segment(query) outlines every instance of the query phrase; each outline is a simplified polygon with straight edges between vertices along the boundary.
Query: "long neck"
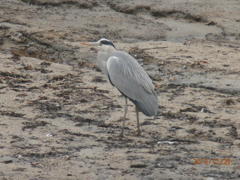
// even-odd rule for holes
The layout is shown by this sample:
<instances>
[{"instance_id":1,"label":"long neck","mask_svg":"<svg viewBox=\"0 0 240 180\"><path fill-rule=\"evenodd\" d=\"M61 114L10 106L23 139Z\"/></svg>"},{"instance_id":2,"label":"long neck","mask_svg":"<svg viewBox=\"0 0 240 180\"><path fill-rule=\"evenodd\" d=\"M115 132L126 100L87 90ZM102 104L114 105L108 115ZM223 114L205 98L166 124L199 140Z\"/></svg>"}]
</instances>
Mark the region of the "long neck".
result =
<instances>
[{"instance_id":1,"label":"long neck","mask_svg":"<svg viewBox=\"0 0 240 180\"><path fill-rule=\"evenodd\" d=\"M102 72L108 77L107 64L107 62L110 56L112 56L113 53L117 51L114 47L106 45L102 45L102 47L100 51L99 51L97 56L98 64Z\"/></svg>"}]
</instances>

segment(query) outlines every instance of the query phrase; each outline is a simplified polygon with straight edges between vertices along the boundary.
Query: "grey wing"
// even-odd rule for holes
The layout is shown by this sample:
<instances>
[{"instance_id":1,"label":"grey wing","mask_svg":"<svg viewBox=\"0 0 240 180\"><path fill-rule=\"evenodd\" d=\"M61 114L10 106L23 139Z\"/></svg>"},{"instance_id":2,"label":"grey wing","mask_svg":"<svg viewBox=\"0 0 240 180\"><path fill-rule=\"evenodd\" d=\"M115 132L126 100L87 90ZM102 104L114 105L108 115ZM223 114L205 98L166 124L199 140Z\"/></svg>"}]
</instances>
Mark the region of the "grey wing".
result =
<instances>
[{"instance_id":1,"label":"grey wing","mask_svg":"<svg viewBox=\"0 0 240 180\"><path fill-rule=\"evenodd\" d=\"M156 95L154 91L154 87L151 80L145 71L137 61L133 57L126 53L119 51L113 54L108 60L107 65L108 74L110 82L125 96L129 98L137 107L141 112L147 116L153 116L157 115L158 107L158 100Z\"/></svg>"}]
</instances>

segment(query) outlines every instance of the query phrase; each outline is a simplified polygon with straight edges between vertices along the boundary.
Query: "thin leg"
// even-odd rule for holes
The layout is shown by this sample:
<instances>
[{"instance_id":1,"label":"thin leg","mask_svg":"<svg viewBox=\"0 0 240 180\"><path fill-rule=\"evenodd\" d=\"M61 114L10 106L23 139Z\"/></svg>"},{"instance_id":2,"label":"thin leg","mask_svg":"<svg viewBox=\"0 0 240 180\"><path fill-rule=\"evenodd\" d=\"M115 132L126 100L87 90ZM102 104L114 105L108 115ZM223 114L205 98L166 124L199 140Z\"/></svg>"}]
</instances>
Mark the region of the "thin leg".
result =
<instances>
[{"instance_id":1,"label":"thin leg","mask_svg":"<svg viewBox=\"0 0 240 180\"><path fill-rule=\"evenodd\" d=\"M136 106L136 110L137 122L138 131L137 136L140 136L141 134L139 120L139 111Z\"/></svg>"},{"instance_id":2,"label":"thin leg","mask_svg":"<svg viewBox=\"0 0 240 180\"><path fill-rule=\"evenodd\" d=\"M125 98L125 102L124 115L123 123L122 130L119 136L119 137L123 137L123 135L125 123L126 116L128 108L127 105L127 98Z\"/></svg>"}]
</instances>

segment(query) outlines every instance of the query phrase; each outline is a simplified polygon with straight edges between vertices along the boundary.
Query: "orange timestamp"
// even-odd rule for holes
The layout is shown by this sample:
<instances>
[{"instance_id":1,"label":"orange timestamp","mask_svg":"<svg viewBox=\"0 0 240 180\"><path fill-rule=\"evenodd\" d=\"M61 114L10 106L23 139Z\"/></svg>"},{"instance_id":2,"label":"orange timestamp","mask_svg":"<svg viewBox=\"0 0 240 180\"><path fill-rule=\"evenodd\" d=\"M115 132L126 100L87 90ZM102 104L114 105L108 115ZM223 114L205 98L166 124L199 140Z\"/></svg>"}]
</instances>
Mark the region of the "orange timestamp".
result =
<instances>
[{"instance_id":1,"label":"orange timestamp","mask_svg":"<svg viewBox=\"0 0 240 180\"><path fill-rule=\"evenodd\" d=\"M195 165L200 164L205 164L209 165L209 164L224 165L229 165L231 164L231 160L229 159L192 159L194 160L193 164Z\"/></svg>"}]
</instances>

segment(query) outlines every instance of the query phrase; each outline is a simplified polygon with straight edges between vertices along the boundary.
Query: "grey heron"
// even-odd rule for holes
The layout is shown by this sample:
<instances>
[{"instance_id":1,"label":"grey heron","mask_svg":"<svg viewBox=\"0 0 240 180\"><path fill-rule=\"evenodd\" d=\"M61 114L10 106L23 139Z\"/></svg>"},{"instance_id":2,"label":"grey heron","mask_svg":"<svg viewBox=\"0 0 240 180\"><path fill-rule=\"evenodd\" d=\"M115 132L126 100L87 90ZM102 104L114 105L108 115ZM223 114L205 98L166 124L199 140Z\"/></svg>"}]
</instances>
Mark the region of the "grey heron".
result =
<instances>
[{"instance_id":1,"label":"grey heron","mask_svg":"<svg viewBox=\"0 0 240 180\"><path fill-rule=\"evenodd\" d=\"M140 136L141 130L140 132L139 117L139 111L143 113L144 115L149 116L156 116L158 111L158 100L156 95L154 91L154 87L152 81L146 72L140 64L132 56L125 52L116 50L116 49L113 43L107 39L103 38L96 42L86 42L80 43L84 45L97 46L102 46L97 55L98 64L101 70L108 78L110 83L117 88L120 92L125 98L125 103L123 124L121 132L119 137L123 137L123 133L124 129L126 116L127 112L127 98L134 103L136 107L136 111L138 132L137 135Z\"/></svg>"}]
</instances>

